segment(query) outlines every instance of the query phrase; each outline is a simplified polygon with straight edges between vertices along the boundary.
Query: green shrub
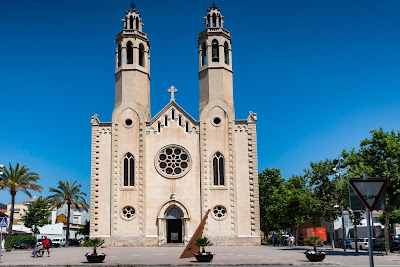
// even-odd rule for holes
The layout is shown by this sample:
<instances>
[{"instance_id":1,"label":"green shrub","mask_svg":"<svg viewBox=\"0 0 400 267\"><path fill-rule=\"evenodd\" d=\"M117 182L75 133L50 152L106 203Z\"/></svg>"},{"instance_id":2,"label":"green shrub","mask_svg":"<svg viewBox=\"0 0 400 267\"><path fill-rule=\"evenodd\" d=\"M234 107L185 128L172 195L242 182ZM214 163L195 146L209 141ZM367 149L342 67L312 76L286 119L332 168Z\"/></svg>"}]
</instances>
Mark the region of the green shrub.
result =
<instances>
[{"instance_id":1,"label":"green shrub","mask_svg":"<svg viewBox=\"0 0 400 267\"><path fill-rule=\"evenodd\" d=\"M23 240L35 240L35 237L30 235L13 235L11 239L11 245L12 247L19 242ZM5 240L5 246L7 246L8 242L8 235L6 236L3 235L3 237Z\"/></svg>"}]
</instances>

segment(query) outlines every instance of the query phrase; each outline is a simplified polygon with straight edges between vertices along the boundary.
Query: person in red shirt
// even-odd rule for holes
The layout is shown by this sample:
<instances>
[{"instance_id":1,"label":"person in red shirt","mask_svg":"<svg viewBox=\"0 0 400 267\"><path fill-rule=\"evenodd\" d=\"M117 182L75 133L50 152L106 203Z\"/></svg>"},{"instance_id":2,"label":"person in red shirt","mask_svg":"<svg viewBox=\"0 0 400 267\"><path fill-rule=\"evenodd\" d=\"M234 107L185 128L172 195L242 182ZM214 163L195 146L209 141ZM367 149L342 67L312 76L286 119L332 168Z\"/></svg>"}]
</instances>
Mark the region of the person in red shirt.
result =
<instances>
[{"instance_id":1,"label":"person in red shirt","mask_svg":"<svg viewBox=\"0 0 400 267\"><path fill-rule=\"evenodd\" d=\"M47 237L46 235L42 243L43 244L43 248L47 251L48 257L50 257L50 250L49 252L50 245L50 241Z\"/></svg>"}]
</instances>

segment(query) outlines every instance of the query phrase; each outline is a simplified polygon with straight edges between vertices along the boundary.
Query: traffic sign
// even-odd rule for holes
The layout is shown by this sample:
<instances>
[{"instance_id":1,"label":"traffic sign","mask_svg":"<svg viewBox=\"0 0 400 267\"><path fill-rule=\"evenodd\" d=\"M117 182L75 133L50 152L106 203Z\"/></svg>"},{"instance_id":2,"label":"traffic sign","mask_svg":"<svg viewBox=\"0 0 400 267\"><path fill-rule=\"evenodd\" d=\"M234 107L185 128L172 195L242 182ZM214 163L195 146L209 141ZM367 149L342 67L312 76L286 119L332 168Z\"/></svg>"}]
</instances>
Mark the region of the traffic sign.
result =
<instances>
[{"instance_id":1,"label":"traffic sign","mask_svg":"<svg viewBox=\"0 0 400 267\"><path fill-rule=\"evenodd\" d=\"M370 211L374 210L374 209L378 202L387 184L387 180L380 178L375 178L371 179L350 179L349 182L351 186L364 204Z\"/></svg>"},{"instance_id":2,"label":"traffic sign","mask_svg":"<svg viewBox=\"0 0 400 267\"><path fill-rule=\"evenodd\" d=\"M0 227L7 227L7 222L8 218L6 217L0 217Z\"/></svg>"}]
</instances>

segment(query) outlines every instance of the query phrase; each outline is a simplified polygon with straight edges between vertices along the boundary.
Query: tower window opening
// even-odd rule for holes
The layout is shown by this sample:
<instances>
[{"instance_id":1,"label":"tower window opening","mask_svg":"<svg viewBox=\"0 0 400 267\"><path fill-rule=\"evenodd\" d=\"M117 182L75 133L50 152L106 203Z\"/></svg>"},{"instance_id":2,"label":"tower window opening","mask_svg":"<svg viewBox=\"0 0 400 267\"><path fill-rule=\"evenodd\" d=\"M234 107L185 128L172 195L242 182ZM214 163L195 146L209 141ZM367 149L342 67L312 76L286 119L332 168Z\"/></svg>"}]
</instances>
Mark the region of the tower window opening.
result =
<instances>
[{"instance_id":1,"label":"tower window opening","mask_svg":"<svg viewBox=\"0 0 400 267\"><path fill-rule=\"evenodd\" d=\"M223 18L219 17L219 27L222 27L222 19Z\"/></svg>"},{"instance_id":2,"label":"tower window opening","mask_svg":"<svg viewBox=\"0 0 400 267\"><path fill-rule=\"evenodd\" d=\"M121 44L118 45L117 55L118 59L117 62L117 66L120 67L121 65Z\"/></svg>"},{"instance_id":3,"label":"tower window opening","mask_svg":"<svg viewBox=\"0 0 400 267\"><path fill-rule=\"evenodd\" d=\"M132 17L131 15L129 21L130 29L134 29L133 25L134 21L133 15Z\"/></svg>"},{"instance_id":4,"label":"tower window opening","mask_svg":"<svg viewBox=\"0 0 400 267\"><path fill-rule=\"evenodd\" d=\"M214 39L212 42L212 62L219 62L219 48L218 41Z\"/></svg>"},{"instance_id":5,"label":"tower window opening","mask_svg":"<svg viewBox=\"0 0 400 267\"><path fill-rule=\"evenodd\" d=\"M140 44L139 47L139 65L144 67L144 48L143 44Z\"/></svg>"},{"instance_id":6,"label":"tower window opening","mask_svg":"<svg viewBox=\"0 0 400 267\"><path fill-rule=\"evenodd\" d=\"M189 124L190 123L186 122L185 126L185 130L188 134L189 130Z\"/></svg>"},{"instance_id":7,"label":"tower window opening","mask_svg":"<svg viewBox=\"0 0 400 267\"><path fill-rule=\"evenodd\" d=\"M136 29L139 30L139 19L140 18L136 17Z\"/></svg>"},{"instance_id":8,"label":"tower window opening","mask_svg":"<svg viewBox=\"0 0 400 267\"><path fill-rule=\"evenodd\" d=\"M225 179L224 174L225 172L224 167L225 169L224 163L224 159L223 155L219 152L216 152L213 157L212 162L213 160L213 175L214 185L221 186L225 185Z\"/></svg>"},{"instance_id":9,"label":"tower window opening","mask_svg":"<svg viewBox=\"0 0 400 267\"><path fill-rule=\"evenodd\" d=\"M171 111L171 119L174 120L175 120L175 111L173 108Z\"/></svg>"},{"instance_id":10,"label":"tower window opening","mask_svg":"<svg viewBox=\"0 0 400 267\"><path fill-rule=\"evenodd\" d=\"M227 42L225 42L224 47L224 51L225 63L228 64L229 64L229 46Z\"/></svg>"},{"instance_id":11,"label":"tower window opening","mask_svg":"<svg viewBox=\"0 0 400 267\"><path fill-rule=\"evenodd\" d=\"M133 64L133 46L131 42L129 41L127 45L127 58L126 63L129 64Z\"/></svg>"},{"instance_id":12,"label":"tower window opening","mask_svg":"<svg viewBox=\"0 0 400 267\"><path fill-rule=\"evenodd\" d=\"M178 118L178 125L181 126L182 126L182 116L179 115Z\"/></svg>"},{"instance_id":13,"label":"tower window opening","mask_svg":"<svg viewBox=\"0 0 400 267\"><path fill-rule=\"evenodd\" d=\"M201 51L202 55L202 66L206 64L207 62L207 49L206 44L207 43L203 42Z\"/></svg>"},{"instance_id":14,"label":"tower window opening","mask_svg":"<svg viewBox=\"0 0 400 267\"><path fill-rule=\"evenodd\" d=\"M131 153L127 153L124 157L124 186L135 186L135 180L134 182L135 176L135 164L133 155Z\"/></svg>"},{"instance_id":15,"label":"tower window opening","mask_svg":"<svg viewBox=\"0 0 400 267\"><path fill-rule=\"evenodd\" d=\"M212 24L213 26L211 27L216 27L217 22L217 18L215 12L212 17Z\"/></svg>"},{"instance_id":16,"label":"tower window opening","mask_svg":"<svg viewBox=\"0 0 400 267\"><path fill-rule=\"evenodd\" d=\"M161 122L158 122L158 131L160 134L161 130Z\"/></svg>"},{"instance_id":17,"label":"tower window opening","mask_svg":"<svg viewBox=\"0 0 400 267\"><path fill-rule=\"evenodd\" d=\"M167 128L168 124L168 116L165 116L164 119L164 124Z\"/></svg>"},{"instance_id":18,"label":"tower window opening","mask_svg":"<svg viewBox=\"0 0 400 267\"><path fill-rule=\"evenodd\" d=\"M211 26L210 15L207 15L207 20L206 24L208 24L205 26L210 27Z\"/></svg>"}]
</instances>

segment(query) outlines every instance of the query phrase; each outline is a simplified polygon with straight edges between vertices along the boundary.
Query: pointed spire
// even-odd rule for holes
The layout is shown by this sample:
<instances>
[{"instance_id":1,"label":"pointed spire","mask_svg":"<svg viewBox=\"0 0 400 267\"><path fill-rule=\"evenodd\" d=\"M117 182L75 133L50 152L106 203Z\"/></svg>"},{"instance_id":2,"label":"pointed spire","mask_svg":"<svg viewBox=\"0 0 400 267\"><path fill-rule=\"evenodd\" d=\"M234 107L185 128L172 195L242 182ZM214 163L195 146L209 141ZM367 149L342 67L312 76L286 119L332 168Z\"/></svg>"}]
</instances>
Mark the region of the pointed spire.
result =
<instances>
[{"instance_id":1,"label":"pointed spire","mask_svg":"<svg viewBox=\"0 0 400 267\"><path fill-rule=\"evenodd\" d=\"M134 0L132 0L131 5L131 7L134 11L136 7L136 6L134 2Z\"/></svg>"}]
</instances>

